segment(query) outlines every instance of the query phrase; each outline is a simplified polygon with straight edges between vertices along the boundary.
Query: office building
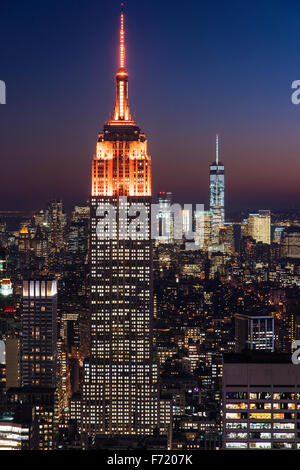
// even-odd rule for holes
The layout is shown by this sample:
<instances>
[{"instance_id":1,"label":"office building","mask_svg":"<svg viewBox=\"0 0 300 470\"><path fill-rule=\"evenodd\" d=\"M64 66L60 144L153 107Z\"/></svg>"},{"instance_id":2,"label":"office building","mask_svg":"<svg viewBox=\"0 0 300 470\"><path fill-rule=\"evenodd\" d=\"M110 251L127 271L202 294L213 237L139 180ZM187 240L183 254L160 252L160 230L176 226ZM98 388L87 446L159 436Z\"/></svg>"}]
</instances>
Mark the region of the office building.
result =
<instances>
[{"instance_id":1,"label":"office building","mask_svg":"<svg viewBox=\"0 0 300 470\"><path fill-rule=\"evenodd\" d=\"M216 160L210 166L210 178L209 182L210 192L210 204L211 220L212 242L213 245L219 245L219 233L220 227L224 226L225 218L225 172L223 163L219 161L219 137L217 134L216 139Z\"/></svg>"},{"instance_id":2,"label":"office building","mask_svg":"<svg viewBox=\"0 0 300 470\"><path fill-rule=\"evenodd\" d=\"M299 435L300 415L297 411L300 407L300 368L291 362L291 356L286 354L248 352L248 354L225 354L223 366L223 449L266 450L273 450L277 449L290 450L300 448L300 439Z\"/></svg>"},{"instance_id":3,"label":"office building","mask_svg":"<svg viewBox=\"0 0 300 470\"><path fill-rule=\"evenodd\" d=\"M257 213L253 214L249 214L248 221L247 231L248 235L252 237L256 242L256 243L260 242L266 244L271 244L271 214L269 210L261 210Z\"/></svg>"},{"instance_id":4,"label":"office building","mask_svg":"<svg viewBox=\"0 0 300 470\"><path fill-rule=\"evenodd\" d=\"M0 451L5 450L30 450L30 427L28 424L14 421L13 416L9 416L9 419L3 419L3 416L0 415Z\"/></svg>"},{"instance_id":5,"label":"office building","mask_svg":"<svg viewBox=\"0 0 300 470\"><path fill-rule=\"evenodd\" d=\"M57 430L58 426L57 417L57 400L54 388L41 387L35 386L12 388L8 389L7 394L7 401L9 410L22 422L27 422L30 426L30 450L38 450L47 451L56 449Z\"/></svg>"},{"instance_id":6,"label":"office building","mask_svg":"<svg viewBox=\"0 0 300 470\"><path fill-rule=\"evenodd\" d=\"M259 350L273 352L274 350L274 318L272 315L254 314L235 314L235 332L236 352L241 352L245 350Z\"/></svg>"},{"instance_id":7,"label":"office building","mask_svg":"<svg viewBox=\"0 0 300 470\"><path fill-rule=\"evenodd\" d=\"M55 387L56 383L57 342L57 280L52 278L23 280L22 313L22 351L21 368L22 382L23 386L31 386L36 385L44 387Z\"/></svg>"},{"instance_id":8,"label":"office building","mask_svg":"<svg viewBox=\"0 0 300 470\"><path fill-rule=\"evenodd\" d=\"M280 251L281 257L285 258L300 259L300 227L291 226L286 228L281 235L281 247Z\"/></svg>"}]
</instances>

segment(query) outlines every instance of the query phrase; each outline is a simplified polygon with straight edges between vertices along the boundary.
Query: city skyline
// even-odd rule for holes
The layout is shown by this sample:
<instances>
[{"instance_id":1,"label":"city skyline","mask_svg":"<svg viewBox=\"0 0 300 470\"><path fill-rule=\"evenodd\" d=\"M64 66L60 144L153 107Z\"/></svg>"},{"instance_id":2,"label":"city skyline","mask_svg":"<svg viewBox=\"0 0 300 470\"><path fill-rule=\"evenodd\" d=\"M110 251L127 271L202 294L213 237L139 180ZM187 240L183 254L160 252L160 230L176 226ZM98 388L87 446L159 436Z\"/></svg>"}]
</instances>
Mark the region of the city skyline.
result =
<instances>
[{"instance_id":1,"label":"city skyline","mask_svg":"<svg viewBox=\"0 0 300 470\"><path fill-rule=\"evenodd\" d=\"M14 111L15 102L0 108L14 116L16 140L9 140L10 124L3 128L3 150L21 148L11 160L5 159L6 169L13 164L10 178L3 177L3 212L0 204L0 450L80 451L105 451L103 463L130 464L143 469L145 464L198 464L202 451L245 450L300 450L300 267L300 210L294 197L279 211L280 201L293 190L291 179L297 179L296 167L292 167L288 135L283 132L291 122L285 115L284 106L262 113L272 95L262 96L262 78L268 80L272 56L259 63L276 44L277 25L272 22L272 39L264 28L265 51L255 42L261 37L260 20L275 18L283 4L276 2L272 11L253 2L245 14L236 0L227 8L220 1L213 5L165 3L158 9L154 2L139 7L136 1L118 3L118 12L92 0L85 8L82 0L75 1L65 24L62 20L71 1L54 2L52 10L32 0L30 16L21 4L22 20L14 24L16 45L29 23L34 28L25 34L24 45L32 41L31 62L24 67L33 79L37 60L40 72L30 99L21 96L18 115ZM258 55L251 65L243 91L236 86L251 51ZM12 200L30 204L29 212L9 210ZM19 84L29 85L22 82L24 57L21 52ZM286 155L276 167L276 159L285 144ZM223 95L216 95L217 78L223 86ZM230 70L229 75L216 76L219 67ZM163 21L165 38L154 29ZM87 137L94 141L94 148L89 155ZM101 57L93 53L101 38ZM280 128L265 130L271 122L280 124ZM252 150L265 149L274 153L263 155ZM126 450L132 457L124 461L121 452ZM116 77L108 89L107 75ZM194 156L206 148L205 159ZM36 43L36 30L41 31L40 44ZM14 9L11 18L18 19L19 10ZM72 43L72 58L66 53ZM215 12L215 25L209 22ZM278 139L268 143L271 134ZM284 15L278 25L285 26ZM49 76L50 62L55 65ZM81 93L88 81L92 84ZM213 139L210 130L216 125Z\"/></svg>"},{"instance_id":2,"label":"city skyline","mask_svg":"<svg viewBox=\"0 0 300 470\"><path fill-rule=\"evenodd\" d=\"M214 155L214 135L218 132L221 137L221 158L227 169L226 206L229 212L248 208L295 209L298 195L297 172L290 170L297 168L297 129L299 108L291 103L291 82L297 78L296 49L297 4L290 11L277 1L271 10L257 2L246 3L244 13L236 1L224 7L220 1L211 6L190 2L189 8L182 8L178 2L166 2L158 7L158 2L139 4L134 0L127 3L130 52L128 58L132 90L130 99L143 129L147 128L151 144L148 151L153 157L153 195L161 190L173 192L175 201L208 203L208 169ZM119 1L108 6L92 1L88 5L78 2L69 9L70 2L35 5L33 18L22 2L16 1L17 9L9 11L3 6L0 38L4 46L2 78L7 84L7 104L1 107L0 149L5 161L3 172L14 175L15 187L12 192L10 177L3 182L1 197L6 209L38 209L45 201L61 197L68 207L75 202L87 200L89 191L87 166L94 152L91 144L101 122L107 119L113 97L111 76L117 62L117 52L113 19L119 7ZM19 59L15 65L9 58L17 51ZM58 172L58 167L63 161L65 171ZM285 65L277 74L280 60ZM279 32L283 38L279 46L277 36ZM104 20L98 24L99 13ZM155 27L157 35L150 34ZM73 29L78 33L74 38Z\"/></svg>"}]
</instances>

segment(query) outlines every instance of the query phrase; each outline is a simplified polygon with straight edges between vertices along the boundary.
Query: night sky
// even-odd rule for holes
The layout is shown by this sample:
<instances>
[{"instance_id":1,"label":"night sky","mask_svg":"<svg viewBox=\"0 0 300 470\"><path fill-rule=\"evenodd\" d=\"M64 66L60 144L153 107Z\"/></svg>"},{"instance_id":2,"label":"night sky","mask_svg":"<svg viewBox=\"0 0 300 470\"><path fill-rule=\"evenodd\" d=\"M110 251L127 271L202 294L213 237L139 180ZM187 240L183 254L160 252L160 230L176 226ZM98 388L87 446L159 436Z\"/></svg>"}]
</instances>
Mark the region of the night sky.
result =
<instances>
[{"instance_id":1,"label":"night sky","mask_svg":"<svg viewBox=\"0 0 300 470\"><path fill-rule=\"evenodd\" d=\"M226 168L226 210L233 211L244 209L299 209L300 184L300 107L291 103L291 82L300 78L300 1L228 0L203 1L128 0L125 5L125 21L130 103L132 113L148 138L148 148L153 164L153 195L160 190L172 191L176 201L208 203L208 168L214 157L216 132L220 133L220 157ZM0 209L39 209L51 198L62 198L67 206L86 201L90 190L91 159L95 149L97 135L113 110L115 85L114 79L118 66L118 43L120 2L116 0L2 0L0 4L0 79L7 83L7 105L0 105L0 150L1 160Z\"/></svg>"}]
</instances>

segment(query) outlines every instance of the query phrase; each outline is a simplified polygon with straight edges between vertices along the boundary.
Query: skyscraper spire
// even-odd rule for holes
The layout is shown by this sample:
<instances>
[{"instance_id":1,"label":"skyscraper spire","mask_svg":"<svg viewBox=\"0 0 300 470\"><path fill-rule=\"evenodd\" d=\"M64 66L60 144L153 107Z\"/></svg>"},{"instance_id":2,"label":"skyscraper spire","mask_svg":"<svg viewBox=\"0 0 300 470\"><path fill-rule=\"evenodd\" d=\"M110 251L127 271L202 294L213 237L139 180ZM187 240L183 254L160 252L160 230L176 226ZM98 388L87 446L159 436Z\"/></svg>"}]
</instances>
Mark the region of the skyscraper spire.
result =
<instances>
[{"instance_id":1,"label":"skyscraper spire","mask_svg":"<svg viewBox=\"0 0 300 470\"><path fill-rule=\"evenodd\" d=\"M124 22L124 12L123 10L124 4L122 1L121 6L121 19L120 38L120 69L124 69L125 67L125 41Z\"/></svg>"},{"instance_id":2,"label":"skyscraper spire","mask_svg":"<svg viewBox=\"0 0 300 470\"><path fill-rule=\"evenodd\" d=\"M218 166L219 162L219 136L220 135L216 134L216 163Z\"/></svg>"},{"instance_id":3,"label":"skyscraper spire","mask_svg":"<svg viewBox=\"0 0 300 470\"><path fill-rule=\"evenodd\" d=\"M122 1L121 6L121 14L120 37L120 67L116 75L116 103L115 107L114 116L112 123L117 120L119 125L121 120L125 125L128 122L132 123L129 107L128 100L128 76L127 72L125 68L125 40L124 17L124 13L123 8L124 4Z\"/></svg>"}]
</instances>

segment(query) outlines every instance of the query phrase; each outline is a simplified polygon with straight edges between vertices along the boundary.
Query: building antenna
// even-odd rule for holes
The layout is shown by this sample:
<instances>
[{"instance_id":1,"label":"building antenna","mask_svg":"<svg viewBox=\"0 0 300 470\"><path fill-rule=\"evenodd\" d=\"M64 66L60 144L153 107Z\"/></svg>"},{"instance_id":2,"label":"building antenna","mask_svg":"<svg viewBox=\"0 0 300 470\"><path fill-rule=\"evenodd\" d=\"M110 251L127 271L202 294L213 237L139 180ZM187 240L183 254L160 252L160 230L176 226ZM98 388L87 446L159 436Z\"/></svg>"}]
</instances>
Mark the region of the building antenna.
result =
<instances>
[{"instance_id":1,"label":"building antenna","mask_svg":"<svg viewBox=\"0 0 300 470\"><path fill-rule=\"evenodd\" d=\"M218 166L219 162L219 136L220 135L216 134L216 163Z\"/></svg>"},{"instance_id":2,"label":"building antenna","mask_svg":"<svg viewBox=\"0 0 300 470\"><path fill-rule=\"evenodd\" d=\"M123 69L125 68L125 41L124 22L124 2L121 2L121 20L120 39L120 68Z\"/></svg>"}]
</instances>

